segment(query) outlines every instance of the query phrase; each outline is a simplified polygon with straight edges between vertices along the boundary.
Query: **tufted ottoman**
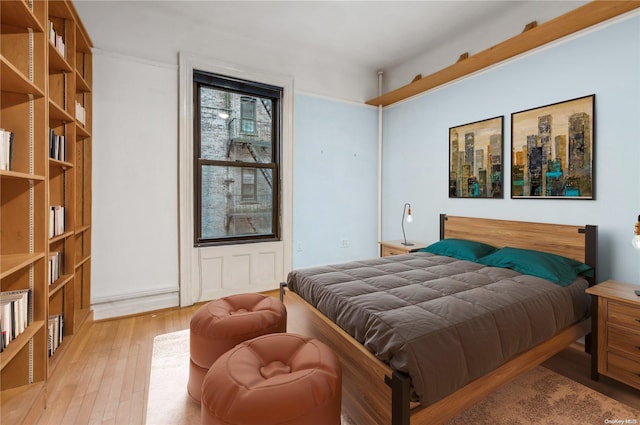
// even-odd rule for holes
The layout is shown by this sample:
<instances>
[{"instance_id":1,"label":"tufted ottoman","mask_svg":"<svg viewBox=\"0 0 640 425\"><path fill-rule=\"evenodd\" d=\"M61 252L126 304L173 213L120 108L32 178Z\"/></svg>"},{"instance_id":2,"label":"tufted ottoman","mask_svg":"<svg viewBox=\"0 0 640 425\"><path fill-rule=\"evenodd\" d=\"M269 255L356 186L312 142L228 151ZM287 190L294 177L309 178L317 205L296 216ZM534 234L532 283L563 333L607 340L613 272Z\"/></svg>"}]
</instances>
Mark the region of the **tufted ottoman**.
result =
<instances>
[{"instance_id":1,"label":"tufted ottoman","mask_svg":"<svg viewBox=\"0 0 640 425\"><path fill-rule=\"evenodd\" d=\"M198 309L191 319L190 324L190 361L189 378L187 386L188 393L194 401L200 403L202 382L210 367L218 357L241 342L263 335L278 332L286 332L286 326L287 316L284 304L276 298L260 294L251 293L233 295L209 302Z\"/></svg>"},{"instance_id":2,"label":"tufted ottoman","mask_svg":"<svg viewBox=\"0 0 640 425\"><path fill-rule=\"evenodd\" d=\"M294 334L280 334L264 335L240 344L220 357L212 366L204 379L202 390L201 416L203 425L340 425L342 372L338 358L326 345L315 339Z\"/></svg>"}]
</instances>

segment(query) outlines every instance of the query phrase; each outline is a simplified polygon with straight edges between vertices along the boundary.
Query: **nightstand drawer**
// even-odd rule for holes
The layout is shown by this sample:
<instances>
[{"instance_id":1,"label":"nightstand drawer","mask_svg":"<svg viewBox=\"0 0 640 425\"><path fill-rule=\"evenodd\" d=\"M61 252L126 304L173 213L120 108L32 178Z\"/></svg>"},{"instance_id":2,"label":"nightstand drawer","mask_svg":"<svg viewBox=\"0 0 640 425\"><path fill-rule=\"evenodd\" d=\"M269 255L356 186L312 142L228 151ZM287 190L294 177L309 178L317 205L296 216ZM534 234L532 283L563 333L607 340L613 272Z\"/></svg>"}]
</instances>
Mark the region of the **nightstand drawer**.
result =
<instances>
[{"instance_id":1,"label":"nightstand drawer","mask_svg":"<svg viewBox=\"0 0 640 425\"><path fill-rule=\"evenodd\" d=\"M391 241L384 241L380 242L380 254L382 257L394 255L401 255L406 254L417 251L426 246L425 244L418 242L412 242L411 245L404 245L403 241L397 240Z\"/></svg>"},{"instance_id":2,"label":"nightstand drawer","mask_svg":"<svg viewBox=\"0 0 640 425\"><path fill-rule=\"evenodd\" d=\"M609 325L607 332L608 337L607 346L630 354L640 363L640 332L634 332L628 329L614 325Z\"/></svg>"},{"instance_id":3,"label":"nightstand drawer","mask_svg":"<svg viewBox=\"0 0 640 425\"><path fill-rule=\"evenodd\" d=\"M402 250L386 246L382 246L382 256L401 255L406 254L409 252L406 250Z\"/></svg>"},{"instance_id":4,"label":"nightstand drawer","mask_svg":"<svg viewBox=\"0 0 640 425\"><path fill-rule=\"evenodd\" d=\"M640 361L635 361L629 358L609 352L607 355L607 375L608 375L618 380L634 387L640 389Z\"/></svg>"},{"instance_id":5,"label":"nightstand drawer","mask_svg":"<svg viewBox=\"0 0 640 425\"><path fill-rule=\"evenodd\" d=\"M609 300L607 308L607 321L610 323L614 323L629 327L640 332L640 310L637 306L633 306Z\"/></svg>"}]
</instances>

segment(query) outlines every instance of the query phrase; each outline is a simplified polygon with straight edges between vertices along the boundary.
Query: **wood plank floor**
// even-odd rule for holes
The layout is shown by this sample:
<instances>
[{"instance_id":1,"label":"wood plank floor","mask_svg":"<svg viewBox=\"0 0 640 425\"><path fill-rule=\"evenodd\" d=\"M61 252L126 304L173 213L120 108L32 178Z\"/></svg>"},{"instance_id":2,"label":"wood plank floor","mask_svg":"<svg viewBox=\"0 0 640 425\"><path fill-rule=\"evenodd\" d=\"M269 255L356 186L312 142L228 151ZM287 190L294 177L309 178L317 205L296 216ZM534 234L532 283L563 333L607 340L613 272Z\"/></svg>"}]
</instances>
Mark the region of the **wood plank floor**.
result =
<instances>
[{"instance_id":1,"label":"wood plank floor","mask_svg":"<svg viewBox=\"0 0 640 425\"><path fill-rule=\"evenodd\" d=\"M114 320L94 322L77 335L56 368L49 382L47 408L39 418L37 425L82 425L89 424L122 425L126 424L139 425L144 424L153 342L154 336L188 328L190 319L200 305L186 308L168 310ZM640 392L603 376L597 383L589 378L589 356L576 345L568 348L543 364L555 371L640 410Z\"/></svg>"},{"instance_id":2,"label":"wood plank floor","mask_svg":"<svg viewBox=\"0 0 640 425\"><path fill-rule=\"evenodd\" d=\"M139 425L144 422L154 336L188 328L191 317L200 305L190 307L161 311L142 315L92 323L76 336L51 376L48 386L47 407L38 420L37 425L105 424L120 425L130 424Z\"/></svg>"}]
</instances>

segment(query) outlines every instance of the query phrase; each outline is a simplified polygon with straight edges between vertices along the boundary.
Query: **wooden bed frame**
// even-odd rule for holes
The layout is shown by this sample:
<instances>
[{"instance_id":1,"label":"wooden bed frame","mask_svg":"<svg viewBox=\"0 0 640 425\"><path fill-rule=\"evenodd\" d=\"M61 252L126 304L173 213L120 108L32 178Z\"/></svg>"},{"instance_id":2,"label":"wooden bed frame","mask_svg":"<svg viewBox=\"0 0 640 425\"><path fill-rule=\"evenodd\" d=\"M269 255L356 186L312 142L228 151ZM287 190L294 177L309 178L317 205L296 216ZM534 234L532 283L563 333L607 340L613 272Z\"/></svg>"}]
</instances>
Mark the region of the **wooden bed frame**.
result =
<instances>
[{"instance_id":1,"label":"wooden bed frame","mask_svg":"<svg viewBox=\"0 0 640 425\"><path fill-rule=\"evenodd\" d=\"M378 359L353 338L296 294L288 290L285 282L281 286L281 295L287 307L288 315L288 331L314 337L328 345L340 356L343 372L343 410L357 425L390 425L442 424L455 416L501 386L545 361L591 331L591 322L588 318L560 332L552 338L517 356L490 373L473 381L447 397L426 407L409 401L409 378L404 373L393 370L386 364ZM508 246L532 249L558 254L581 261L596 269L597 227L535 223L477 218L447 216L442 214L440 218L440 238L459 238L480 241L499 247ZM590 287L596 282L595 276L588 279Z\"/></svg>"}]
</instances>

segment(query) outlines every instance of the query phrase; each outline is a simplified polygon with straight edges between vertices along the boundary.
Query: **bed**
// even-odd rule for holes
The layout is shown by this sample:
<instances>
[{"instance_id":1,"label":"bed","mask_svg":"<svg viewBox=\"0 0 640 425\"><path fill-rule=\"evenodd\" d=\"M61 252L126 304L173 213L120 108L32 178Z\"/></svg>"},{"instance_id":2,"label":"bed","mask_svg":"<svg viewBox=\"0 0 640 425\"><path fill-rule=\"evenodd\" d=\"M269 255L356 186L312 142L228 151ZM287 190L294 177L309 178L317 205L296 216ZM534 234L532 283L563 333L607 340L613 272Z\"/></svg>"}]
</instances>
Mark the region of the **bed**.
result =
<instances>
[{"instance_id":1,"label":"bed","mask_svg":"<svg viewBox=\"0 0 640 425\"><path fill-rule=\"evenodd\" d=\"M290 316L288 330L316 337L334 349L341 359L343 367L343 410L358 424L387 424L398 425L443 423L503 384L532 368L590 332L589 299L584 290L595 282L597 227L533 223L440 215L440 239L446 243L462 240L498 248L498 258L509 250L519 248L563 256L580 265L589 277L573 276L567 281L553 282L503 267L497 267L490 261L486 264L429 252L421 252L292 271L280 290ZM479 261L496 257L488 255Z\"/></svg>"}]
</instances>

